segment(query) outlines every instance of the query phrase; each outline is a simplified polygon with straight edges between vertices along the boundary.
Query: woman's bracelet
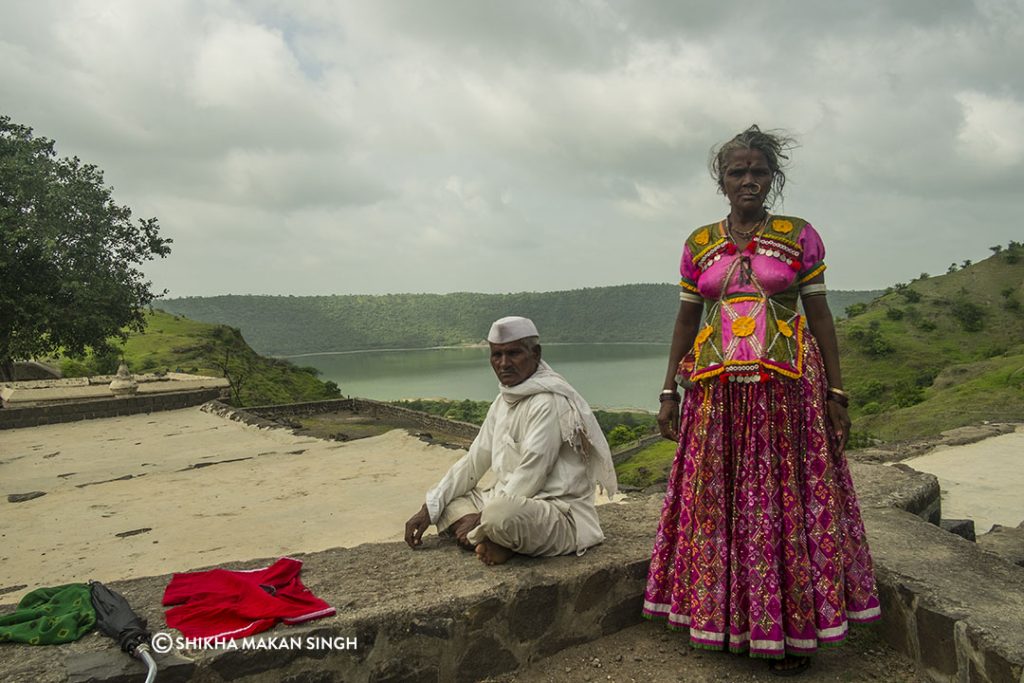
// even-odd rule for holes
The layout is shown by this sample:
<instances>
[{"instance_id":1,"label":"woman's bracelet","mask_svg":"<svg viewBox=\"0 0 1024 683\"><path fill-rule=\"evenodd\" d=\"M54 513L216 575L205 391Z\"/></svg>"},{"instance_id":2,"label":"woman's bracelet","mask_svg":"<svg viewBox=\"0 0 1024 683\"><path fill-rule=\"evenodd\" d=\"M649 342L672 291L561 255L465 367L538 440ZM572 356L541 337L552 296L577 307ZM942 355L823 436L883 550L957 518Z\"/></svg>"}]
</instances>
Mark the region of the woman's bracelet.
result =
<instances>
[{"instance_id":1,"label":"woman's bracelet","mask_svg":"<svg viewBox=\"0 0 1024 683\"><path fill-rule=\"evenodd\" d=\"M847 409L849 405L849 394L841 389L833 387L829 387L827 391L826 399L837 403Z\"/></svg>"},{"instance_id":2,"label":"woman's bracelet","mask_svg":"<svg viewBox=\"0 0 1024 683\"><path fill-rule=\"evenodd\" d=\"M660 393L659 398L659 402L672 401L678 403L681 401L681 397L679 393L675 390L671 389L665 389Z\"/></svg>"}]
</instances>

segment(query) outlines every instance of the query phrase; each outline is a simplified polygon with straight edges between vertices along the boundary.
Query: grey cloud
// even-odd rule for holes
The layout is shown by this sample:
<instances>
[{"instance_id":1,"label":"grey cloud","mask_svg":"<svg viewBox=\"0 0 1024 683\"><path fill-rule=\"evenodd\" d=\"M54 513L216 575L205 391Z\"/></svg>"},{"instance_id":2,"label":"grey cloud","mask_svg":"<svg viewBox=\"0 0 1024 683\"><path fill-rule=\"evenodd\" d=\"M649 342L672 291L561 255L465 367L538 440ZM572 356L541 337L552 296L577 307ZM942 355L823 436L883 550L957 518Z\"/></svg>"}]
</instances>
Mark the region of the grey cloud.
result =
<instances>
[{"instance_id":1,"label":"grey cloud","mask_svg":"<svg viewBox=\"0 0 1024 683\"><path fill-rule=\"evenodd\" d=\"M58 141L58 149L104 167L117 199L143 216L156 215L175 242L174 254L149 272L177 295L234 292L302 293L543 289L674 279L680 241L693 226L723 216L727 207L706 173L707 150L752 123L788 129L798 136L785 209L821 224L829 246L831 287L875 287L987 253L987 245L1014 239L1023 109L1024 5L1020 0L729 3L625 2L480 3L467 0L433 3L254 0L165 4L85 1L8 3L0 30L0 82L8 114ZM879 257L878 243L898 245Z\"/></svg>"}]
</instances>

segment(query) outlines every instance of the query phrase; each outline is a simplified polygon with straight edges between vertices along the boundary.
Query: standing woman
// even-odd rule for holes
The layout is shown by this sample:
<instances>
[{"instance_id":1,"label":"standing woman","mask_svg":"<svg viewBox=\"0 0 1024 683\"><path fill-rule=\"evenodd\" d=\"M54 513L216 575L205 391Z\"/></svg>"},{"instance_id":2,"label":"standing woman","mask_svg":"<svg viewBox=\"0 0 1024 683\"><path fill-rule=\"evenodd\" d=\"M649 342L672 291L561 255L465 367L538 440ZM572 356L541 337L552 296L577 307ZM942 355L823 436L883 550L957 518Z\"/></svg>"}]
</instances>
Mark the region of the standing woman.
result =
<instances>
[{"instance_id":1,"label":"standing woman","mask_svg":"<svg viewBox=\"0 0 1024 683\"><path fill-rule=\"evenodd\" d=\"M794 141L754 125L715 150L710 169L731 207L726 219L696 229L685 242L681 264L681 303L675 325L658 420L662 436L679 442L650 564L644 607L645 616L667 618L670 627L688 627L691 645L773 659L772 672L787 675L803 671L818 646L843 641L850 622L870 622L881 616L872 563L844 451L850 425L834 326L825 296L823 243L814 228L803 219L769 213L786 182L782 164ZM679 380L691 382L680 410ZM806 315L797 313L799 297Z\"/></svg>"}]
</instances>

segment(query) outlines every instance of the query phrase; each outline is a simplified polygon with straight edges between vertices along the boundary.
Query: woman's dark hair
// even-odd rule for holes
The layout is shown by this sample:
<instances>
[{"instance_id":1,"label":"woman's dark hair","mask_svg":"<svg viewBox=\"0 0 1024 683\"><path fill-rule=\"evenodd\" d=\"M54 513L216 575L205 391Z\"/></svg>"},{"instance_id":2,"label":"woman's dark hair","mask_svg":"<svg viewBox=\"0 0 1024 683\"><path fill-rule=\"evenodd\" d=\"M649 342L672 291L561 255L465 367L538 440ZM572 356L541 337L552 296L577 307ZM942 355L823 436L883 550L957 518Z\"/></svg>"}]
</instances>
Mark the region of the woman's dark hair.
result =
<instances>
[{"instance_id":1,"label":"woman's dark hair","mask_svg":"<svg viewBox=\"0 0 1024 683\"><path fill-rule=\"evenodd\" d=\"M787 153L798 146L795 139L780 130L763 131L755 124L724 143L711 149L709 169L720 190L724 187L723 179L726 162L730 154L738 149L758 150L764 155L772 174L771 186L765 202L770 208L777 200L782 199L786 178L784 167L789 158Z\"/></svg>"}]
</instances>

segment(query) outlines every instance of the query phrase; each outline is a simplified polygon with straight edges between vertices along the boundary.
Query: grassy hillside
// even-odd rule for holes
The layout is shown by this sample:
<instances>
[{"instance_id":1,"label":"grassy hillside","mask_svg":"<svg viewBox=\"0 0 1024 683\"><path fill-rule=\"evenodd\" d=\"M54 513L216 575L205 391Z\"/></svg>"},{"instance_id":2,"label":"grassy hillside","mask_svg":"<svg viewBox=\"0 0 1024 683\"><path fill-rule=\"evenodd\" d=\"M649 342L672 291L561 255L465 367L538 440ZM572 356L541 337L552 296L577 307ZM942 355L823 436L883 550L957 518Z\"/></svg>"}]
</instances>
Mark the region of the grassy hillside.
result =
<instances>
[{"instance_id":1,"label":"grassy hillside","mask_svg":"<svg viewBox=\"0 0 1024 683\"><path fill-rule=\"evenodd\" d=\"M851 309L852 317L837 324L846 386L854 398L851 408L855 431L890 440L930 435L946 429L987 420L1024 420L1024 249L1017 245L981 262L943 275L898 285L869 304Z\"/></svg>"},{"instance_id":2,"label":"grassy hillside","mask_svg":"<svg viewBox=\"0 0 1024 683\"><path fill-rule=\"evenodd\" d=\"M241 329L257 351L272 355L291 355L311 352L430 347L480 342L493 320L504 315L525 315L536 321L545 342L664 342L669 336L678 305L678 287L666 284L637 284L557 292L498 294L463 293L441 294L344 295L315 297L273 296L241 296L195 297L160 301L160 307L196 320L226 324ZM829 293L833 309L839 315L850 305L869 300L881 292L838 292Z\"/></svg>"},{"instance_id":3,"label":"grassy hillside","mask_svg":"<svg viewBox=\"0 0 1024 683\"><path fill-rule=\"evenodd\" d=\"M232 385L232 402L237 405L256 405L325 399L341 395L334 383L319 381L316 369L298 367L287 361L259 356L246 343L239 330L220 325L199 322L157 310L146 314L146 331L131 334L123 346L123 355L132 373L177 371L228 378ZM118 352L99 357L90 356L80 359L63 358L59 362L65 376L114 373L121 355L120 346Z\"/></svg>"}]
</instances>

